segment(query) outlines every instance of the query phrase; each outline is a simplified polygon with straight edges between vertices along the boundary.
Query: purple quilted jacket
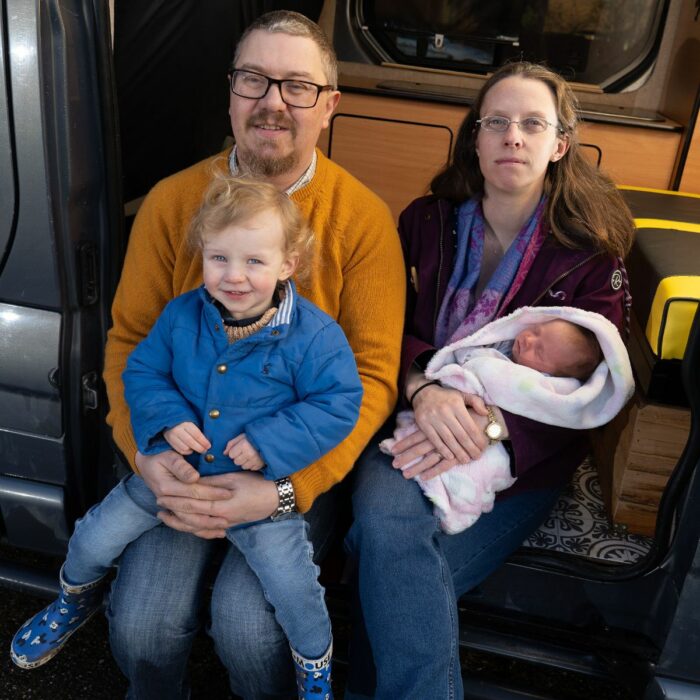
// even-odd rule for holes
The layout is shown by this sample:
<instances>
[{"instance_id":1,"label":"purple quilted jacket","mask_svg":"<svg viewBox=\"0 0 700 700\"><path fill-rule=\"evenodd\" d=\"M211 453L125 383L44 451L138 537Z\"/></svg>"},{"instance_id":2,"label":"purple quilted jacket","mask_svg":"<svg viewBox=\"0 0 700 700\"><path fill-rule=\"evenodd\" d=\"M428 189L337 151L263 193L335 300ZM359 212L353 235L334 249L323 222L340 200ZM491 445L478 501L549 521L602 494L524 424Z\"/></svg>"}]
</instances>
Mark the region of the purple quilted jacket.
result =
<instances>
[{"instance_id":1,"label":"purple quilted jacket","mask_svg":"<svg viewBox=\"0 0 700 700\"><path fill-rule=\"evenodd\" d=\"M415 359L423 352L436 349L433 344L436 319L453 266L455 250L454 208L449 202L429 196L415 200L402 214L399 221L399 230L408 274L408 292L400 378L400 386L404 385L406 373ZM499 316L505 315L522 306L573 306L599 313L609 319L626 336L630 301L625 270L621 260L590 250L573 250L560 246L552 236L541 248L522 287ZM512 446L514 475L519 478L514 486L501 493L502 497L527 489L555 487L566 482L585 456L588 448L586 432L546 425L503 411Z\"/></svg>"}]
</instances>

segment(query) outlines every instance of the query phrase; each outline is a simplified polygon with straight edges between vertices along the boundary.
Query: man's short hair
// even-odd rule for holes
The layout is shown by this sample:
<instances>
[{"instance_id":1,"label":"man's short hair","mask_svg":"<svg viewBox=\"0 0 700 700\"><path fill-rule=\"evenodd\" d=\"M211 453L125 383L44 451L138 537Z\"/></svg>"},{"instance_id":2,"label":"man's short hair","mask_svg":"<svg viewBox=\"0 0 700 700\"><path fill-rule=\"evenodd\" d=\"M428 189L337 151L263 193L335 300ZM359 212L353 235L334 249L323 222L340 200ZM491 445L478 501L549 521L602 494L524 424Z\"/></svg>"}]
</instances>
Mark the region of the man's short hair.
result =
<instances>
[{"instance_id":1,"label":"man's short hair","mask_svg":"<svg viewBox=\"0 0 700 700\"><path fill-rule=\"evenodd\" d=\"M337 90L337 77L338 71L336 54L331 44L319 25L297 12L285 10L279 10L264 14L252 22L243 33L235 49L232 67L235 68L243 45L253 31L260 30L272 33L276 32L309 38L316 44L320 52L327 83Z\"/></svg>"}]
</instances>

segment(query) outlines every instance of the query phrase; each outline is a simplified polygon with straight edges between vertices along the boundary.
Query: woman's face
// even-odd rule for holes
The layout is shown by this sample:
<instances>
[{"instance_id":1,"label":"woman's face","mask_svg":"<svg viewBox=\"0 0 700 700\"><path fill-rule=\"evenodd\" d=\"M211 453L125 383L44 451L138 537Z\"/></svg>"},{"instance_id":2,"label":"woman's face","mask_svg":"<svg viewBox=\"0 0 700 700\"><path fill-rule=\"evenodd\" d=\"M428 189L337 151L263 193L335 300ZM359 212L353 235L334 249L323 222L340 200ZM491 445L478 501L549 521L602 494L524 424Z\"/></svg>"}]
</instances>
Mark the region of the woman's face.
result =
<instances>
[{"instance_id":1,"label":"woman's face","mask_svg":"<svg viewBox=\"0 0 700 700\"><path fill-rule=\"evenodd\" d=\"M476 151L484 181L486 196L500 192L530 194L534 195L542 192L545 176L549 163L560 159L566 152L568 144L555 127L549 126L541 133L527 133L520 129L520 125L511 123L505 132L488 131L479 127L476 140ZM549 87L542 81L513 76L499 81L488 92L483 100L480 117L504 117L509 120L519 122L530 117L539 117L554 125L558 125L555 101Z\"/></svg>"}]
</instances>

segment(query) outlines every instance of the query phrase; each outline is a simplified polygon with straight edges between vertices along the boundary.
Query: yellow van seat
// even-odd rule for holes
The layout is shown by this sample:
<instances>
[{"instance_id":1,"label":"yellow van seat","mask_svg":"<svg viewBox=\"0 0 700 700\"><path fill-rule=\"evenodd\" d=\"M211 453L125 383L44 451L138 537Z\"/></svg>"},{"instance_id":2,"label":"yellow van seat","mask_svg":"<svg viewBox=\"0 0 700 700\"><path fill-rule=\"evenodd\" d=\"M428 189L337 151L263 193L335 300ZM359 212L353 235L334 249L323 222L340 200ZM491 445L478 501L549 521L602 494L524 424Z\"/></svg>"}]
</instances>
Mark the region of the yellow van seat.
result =
<instances>
[{"instance_id":1,"label":"yellow van seat","mask_svg":"<svg viewBox=\"0 0 700 700\"><path fill-rule=\"evenodd\" d=\"M682 360L689 335L690 328L700 299L700 277L682 276L674 276L662 280L656 291L646 326L646 336L655 355L661 359L675 359Z\"/></svg>"},{"instance_id":2,"label":"yellow van seat","mask_svg":"<svg viewBox=\"0 0 700 700\"><path fill-rule=\"evenodd\" d=\"M645 343L651 379L646 387L642 384L651 399L675 403L678 396L683 394L681 385L680 368L694 314L700 300L700 196L681 193L631 188L620 188L632 211L637 229L635 242L626 262L632 297L633 326L643 332L644 338L635 341ZM639 378L644 376L639 367L635 367Z\"/></svg>"}]
</instances>

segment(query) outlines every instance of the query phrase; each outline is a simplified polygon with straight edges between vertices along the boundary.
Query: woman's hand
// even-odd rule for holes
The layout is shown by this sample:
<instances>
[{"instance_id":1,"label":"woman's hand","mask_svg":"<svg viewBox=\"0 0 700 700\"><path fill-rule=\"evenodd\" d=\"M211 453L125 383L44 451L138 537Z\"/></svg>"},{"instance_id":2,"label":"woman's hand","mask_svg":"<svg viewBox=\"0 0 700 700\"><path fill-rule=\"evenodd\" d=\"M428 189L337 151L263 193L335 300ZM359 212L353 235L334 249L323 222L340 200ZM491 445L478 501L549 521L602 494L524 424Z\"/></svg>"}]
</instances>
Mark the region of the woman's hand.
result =
<instances>
[{"instance_id":1,"label":"woman's hand","mask_svg":"<svg viewBox=\"0 0 700 700\"><path fill-rule=\"evenodd\" d=\"M195 497L165 496L158 499L158 504L170 512L158 513L162 521L170 527L185 532L189 532L205 539L224 537L226 528L236 525L266 518L275 512L279 504L279 498L276 485L255 472L232 472L211 476L201 477L198 484L206 489L225 490L228 496L224 499L206 500Z\"/></svg>"},{"instance_id":2,"label":"woman's hand","mask_svg":"<svg viewBox=\"0 0 700 700\"><path fill-rule=\"evenodd\" d=\"M405 478L413 478L419 474L425 479L433 478L458 464L463 464L479 457L488 442L484 430L488 420L486 406L480 397L433 384L415 392L428 381L422 372L414 368L408 373L405 390L407 398L412 399L415 420L419 430L395 444L392 451L396 456L393 462L394 468L402 468Z\"/></svg>"},{"instance_id":3,"label":"woman's hand","mask_svg":"<svg viewBox=\"0 0 700 700\"><path fill-rule=\"evenodd\" d=\"M476 429L466 407L471 407L477 415L486 416L487 412L483 400L475 395L462 393L455 389L446 388L430 382L420 370L413 368L406 377L405 395L411 402L417 424L420 430L441 458L456 463L465 463L479 456L483 448L488 442L484 434ZM395 454L418 446L408 438L395 446ZM425 456L429 451L426 444L412 452L412 459ZM396 466L405 466L411 459L400 461ZM418 437L412 436L415 442Z\"/></svg>"},{"instance_id":4,"label":"woman's hand","mask_svg":"<svg viewBox=\"0 0 700 700\"><path fill-rule=\"evenodd\" d=\"M449 461L456 460L456 463L466 463L472 459L477 459L488 443L480 421L478 426L472 415L485 417L487 412L484 402L480 397L470 394L464 394L457 390L433 384L424 388L414 396L413 407L416 424L441 458ZM410 437L396 445L395 454L415 446L407 443ZM408 462L402 462L397 466L402 466ZM423 455L415 454L414 458Z\"/></svg>"},{"instance_id":5,"label":"woman's hand","mask_svg":"<svg viewBox=\"0 0 700 700\"><path fill-rule=\"evenodd\" d=\"M393 467L402 469L404 477L408 479L413 478L419 474L423 480L432 479L459 464L464 464L479 457L489 441L484 432L488 419L487 415L480 415L473 408L464 408L476 432L472 441L472 456L464 459L454 457L446 459L435 449L433 444L421 428L417 431L394 445L393 452L396 456L393 462Z\"/></svg>"}]
</instances>

